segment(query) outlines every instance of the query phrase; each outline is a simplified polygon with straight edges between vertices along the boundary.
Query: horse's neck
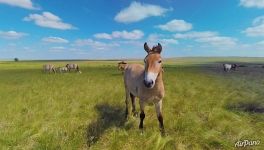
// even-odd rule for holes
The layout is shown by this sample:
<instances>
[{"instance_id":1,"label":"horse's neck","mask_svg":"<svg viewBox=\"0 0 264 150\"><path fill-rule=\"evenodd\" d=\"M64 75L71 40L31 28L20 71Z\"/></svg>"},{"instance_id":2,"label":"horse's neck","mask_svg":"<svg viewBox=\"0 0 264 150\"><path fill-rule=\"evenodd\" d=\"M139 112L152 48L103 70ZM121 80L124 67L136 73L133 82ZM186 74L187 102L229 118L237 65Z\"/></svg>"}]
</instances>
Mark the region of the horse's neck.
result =
<instances>
[{"instance_id":1,"label":"horse's neck","mask_svg":"<svg viewBox=\"0 0 264 150\"><path fill-rule=\"evenodd\" d=\"M162 75L163 77L163 72L161 70L156 80L156 84L163 84L163 80Z\"/></svg>"}]
</instances>

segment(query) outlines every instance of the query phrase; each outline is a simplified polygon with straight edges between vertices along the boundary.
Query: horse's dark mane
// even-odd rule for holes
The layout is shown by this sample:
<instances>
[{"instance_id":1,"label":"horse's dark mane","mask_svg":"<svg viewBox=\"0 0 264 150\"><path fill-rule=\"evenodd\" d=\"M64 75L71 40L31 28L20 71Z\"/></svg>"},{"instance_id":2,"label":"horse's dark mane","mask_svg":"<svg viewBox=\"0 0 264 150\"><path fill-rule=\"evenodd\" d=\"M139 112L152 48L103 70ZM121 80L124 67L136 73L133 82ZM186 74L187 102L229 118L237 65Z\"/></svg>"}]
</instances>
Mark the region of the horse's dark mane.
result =
<instances>
[{"instance_id":1,"label":"horse's dark mane","mask_svg":"<svg viewBox=\"0 0 264 150\"><path fill-rule=\"evenodd\" d=\"M151 53L160 53L160 52L162 48L160 44L156 45L155 44L152 48Z\"/></svg>"},{"instance_id":2,"label":"horse's dark mane","mask_svg":"<svg viewBox=\"0 0 264 150\"><path fill-rule=\"evenodd\" d=\"M159 45L154 45L152 48L152 50L157 48Z\"/></svg>"}]
</instances>

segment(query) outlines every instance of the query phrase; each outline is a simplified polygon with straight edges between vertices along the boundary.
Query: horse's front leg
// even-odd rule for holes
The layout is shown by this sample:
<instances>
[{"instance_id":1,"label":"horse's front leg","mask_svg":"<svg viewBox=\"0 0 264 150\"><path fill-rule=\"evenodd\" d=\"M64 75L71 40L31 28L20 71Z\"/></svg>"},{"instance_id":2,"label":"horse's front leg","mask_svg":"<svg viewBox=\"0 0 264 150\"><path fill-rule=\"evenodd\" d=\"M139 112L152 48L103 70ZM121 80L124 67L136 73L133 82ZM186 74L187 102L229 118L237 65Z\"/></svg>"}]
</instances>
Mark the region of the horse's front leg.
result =
<instances>
[{"instance_id":1,"label":"horse's front leg","mask_svg":"<svg viewBox=\"0 0 264 150\"><path fill-rule=\"evenodd\" d=\"M157 116L159 123L160 130L162 135L165 135L165 131L163 122L162 107L162 100L158 101L160 102L155 103L155 107Z\"/></svg>"}]
</instances>

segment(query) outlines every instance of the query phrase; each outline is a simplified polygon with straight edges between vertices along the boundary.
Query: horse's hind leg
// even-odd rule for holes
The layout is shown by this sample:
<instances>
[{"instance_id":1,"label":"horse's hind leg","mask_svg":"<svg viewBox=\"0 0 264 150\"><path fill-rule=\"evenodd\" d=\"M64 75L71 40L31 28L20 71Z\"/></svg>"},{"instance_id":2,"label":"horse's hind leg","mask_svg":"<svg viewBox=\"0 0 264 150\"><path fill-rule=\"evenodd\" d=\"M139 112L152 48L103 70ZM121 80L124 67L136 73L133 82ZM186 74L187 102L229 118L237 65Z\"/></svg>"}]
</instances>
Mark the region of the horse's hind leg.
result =
<instances>
[{"instance_id":1,"label":"horse's hind leg","mask_svg":"<svg viewBox=\"0 0 264 150\"><path fill-rule=\"evenodd\" d=\"M130 96L132 104L132 112L134 117L138 116L137 115L135 101L136 97L131 93L130 92Z\"/></svg>"},{"instance_id":2,"label":"horse's hind leg","mask_svg":"<svg viewBox=\"0 0 264 150\"><path fill-rule=\"evenodd\" d=\"M126 97L125 101L126 105L125 116L126 119L128 119L129 111L129 106L128 108L129 102L129 91L126 90Z\"/></svg>"}]
</instances>

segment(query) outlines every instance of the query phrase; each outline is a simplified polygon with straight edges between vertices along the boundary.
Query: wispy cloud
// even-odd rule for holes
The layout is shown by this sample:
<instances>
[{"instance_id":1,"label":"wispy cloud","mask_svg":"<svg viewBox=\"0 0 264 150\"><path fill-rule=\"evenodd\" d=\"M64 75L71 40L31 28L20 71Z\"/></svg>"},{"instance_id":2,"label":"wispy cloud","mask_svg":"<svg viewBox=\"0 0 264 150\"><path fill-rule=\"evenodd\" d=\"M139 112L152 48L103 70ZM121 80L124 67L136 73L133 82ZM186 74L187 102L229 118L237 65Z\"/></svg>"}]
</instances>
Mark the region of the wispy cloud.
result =
<instances>
[{"instance_id":1,"label":"wispy cloud","mask_svg":"<svg viewBox=\"0 0 264 150\"><path fill-rule=\"evenodd\" d=\"M65 39L59 37L55 37L49 36L51 37L46 37L42 38L43 43L44 42L53 43L68 43L69 41Z\"/></svg>"},{"instance_id":2,"label":"wispy cloud","mask_svg":"<svg viewBox=\"0 0 264 150\"><path fill-rule=\"evenodd\" d=\"M137 22L145 19L149 17L156 16L161 16L165 14L166 12L170 10L157 5L147 4L136 2L132 2L129 7L125 8L118 13L115 17L114 20L121 23L128 23Z\"/></svg>"},{"instance_id":3,"label":"wispy cloud","mask_svg":"<svg viewBox=\"0 0 264 150\"><path fill-rule=\"evenodd\" d=\"M173 39L169 38L170 39L161 39L161 43L166 45L173 44L178 44L179 43L178 40Z\"/></svg>"},{"instance_id":4,"label":"wispy cloud","mask_svg":"<svg viewBox=\"0 0 264 150\"><path fill-rule=\"evenodd\" d=\"M23 19L25 21L32 21L37 25L43 27L45 27L50 28L63 30L76 29L73 25L66 23L63 22L61 18L49 12L44 12L41 14L31 14Z\"/></svg>"},{"instance_id":5,"label":"wispy cloud","mask_svg":"<svg viewBox=\"0 0 264 150\"><path fill-rule=\"evenodd\" d=\"M262 41L257 42L258 45L260 45L264 46L264 40Z\"/></svg>"},{"instance_id":6,"label":"wispy cloud","mask_svg":"<svg viewBox=\"0 0 264 150\"><path fill-rule=\"evenodd\" d=\"M123 39L134 40L141 39L144 35L144 33L140 30L134 30L130 32L125 30L121 31L114 31L110 34L106 33L98 33L93 36L99 39L108 39L119 38Z\"/></svg>"},{"instance_id":7,"label":"wispy cloud","mask_svg":"<svg viewBox=\"0 0 264 150\"><path fill-rule=\"evenodd\" d=\"M216 32L208 31L196 32L198 31L191 31L193 32L181 33L174 34L174 38L179 39L186 39L199 38L203 38L215 36L219 33Z\"/></svg>"},{"instance_id":8,"label":"wispy cloud","mask_svg":"<svg viewBox=\"0 0 264 150\"><path fill-rule=\"evenodd\" d=\"M155 34L150 34L147 39L147 41L148 41L150 45L154 45L158 43L162 43L160 44L165 45L178 44L179 43L178 40L171 38L170 38L165 35L161 34L157 34L153 33Z\"/></svg>"},{"instance_id":9,"label":"wispy cloud","mask_svg":"<svg viewBox=\"0 0 264 150\"><path fill-rule=\"evenodd\" d=\"M260 36L264 36L264 16L260 16L260 17L255 18L252 23L252 27L249 27L243 31L242 32L246 34L248 36L255 36L253 37Z\"/></svg>"},{"instance_id":10,"label":"wispy cloud","mask_svg":"<svg viewBox=\"0 0 264 150\"><path fill-rule=\"evenodd\" d=\"M93 35L95 36L93 37L100 39L112 39L112 35L107 33L98 33Z\"/></svg>"},{"instance_id":11,"label":"wispy cloud","mask_svg":"<svg viewBox=\"0 0 264 150\"><path fill-rule=\"evenodd\" d=\"M13 31L0 31L0 37L5 39L9 39L12 40L21 38L29 34L26 33Z\"/></svg>"},{"instance_id":12,"label":"wispy cloud","mask_svg":"<svg viewBox=\"0 0 264 150\"><path fill-rule=\"evenodd\" d=\"M237 39L235 38L224 36L220 36L217 32L209 31L199 31L201 32L196 31L192 31L192 32L174 34L174 38L179 39L194 39L194 41L201 43L206 43L207 45L216 46L224 46L222 47L231 46L235 46L237 41Z\"/></svg>"},{"instance_id":13,"label":"wispy cloud","mask_svg":"<svg viewBox=\"0 0 264 150\"><path fill-rule=\"evenodd\" d=\"M212 37L199 38L195 40L195 41L208 44L210 45L217 46L225 47L230 46L234 46L236 45L236 41L237 41L235 38L223 36L214 36Z\"/></svg>"},{"instance_id":14,"label":"wispy cloud","mask_svg":"<svg viewBox=\"0 0 264 150\"><path fill-rule=\"evenodd\" d=\"M172 20L163 25L158 25L155 27L162 29L160 30L164 30L172 32L177 32L178 30L178 32L191 30L192 28L192 24L187 22L183 20L179 20L176 19Z\"/></svg>"},{"instance_id":15,"label":"wispy cloud","mask_svg":"<svg viewBox=\"0 0 264 150\"><path fill-rule=\"evenodd\" d=\"M19 7L27 9L32 9L30 10L34 9L38 9L38 8L34 6L31 0L0 0L0 4L1 3L17 7Z\"/></svg>"},{"instance_id":16,"label":"wispy cloud","mask_svg":"<svg viewBox=\"0 0 264 150\"><path fill-rule=\"evenodd\" d=\"M59 46L55 46L57 47L52 47L47 51L52 52L57 52L55 53L59 52L63 52L67 49L65 47Z\"/></svg>"},{"instance_id":17,"label":"wispy cloud","mask_svg":"<svg viewBox=\"0 0 264 150\"><path fill-rule=\"evenodd\" d=\"M119 47L119 44L115 43L106 43L98 41L96 41L92 39L79 39L74 42L74 46L89 46L95 49L103 50L110 49L114 47Z\"/></svg>"},{"instance_id":18,"label":"wispy cloud","mask_svg":"<svg viewBox=\"0 0 264 150\"><path fill-rule=\"evenodd\" d=\"M264 0L240 0L240 5L246 7L253 7L260 8L264 8Z\"/></svg>"}]
</instances>

